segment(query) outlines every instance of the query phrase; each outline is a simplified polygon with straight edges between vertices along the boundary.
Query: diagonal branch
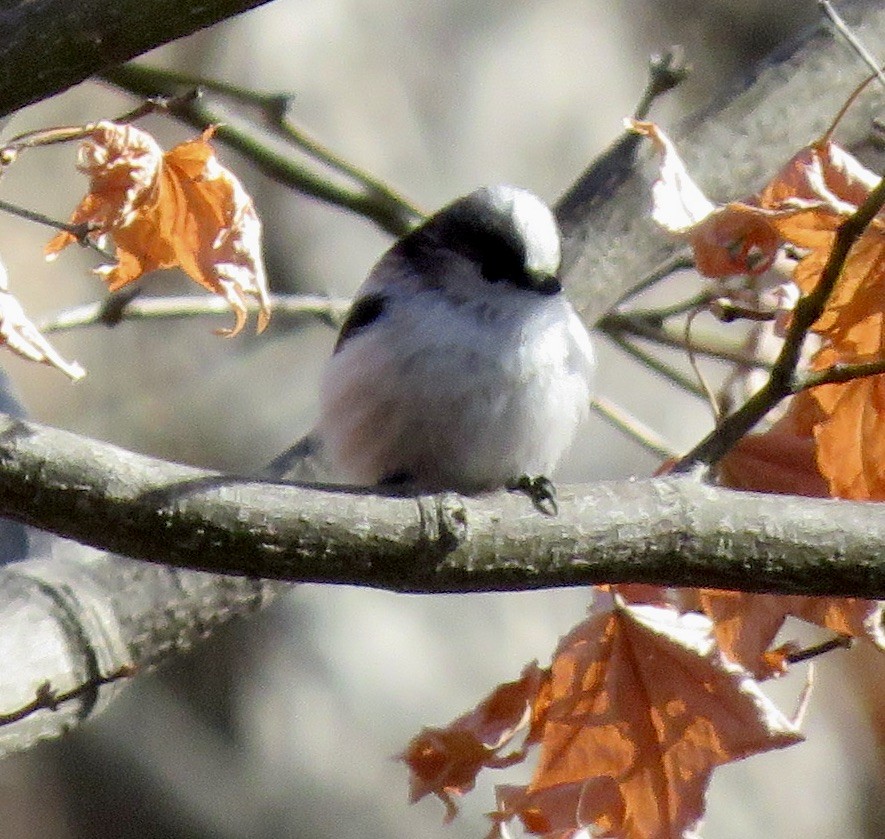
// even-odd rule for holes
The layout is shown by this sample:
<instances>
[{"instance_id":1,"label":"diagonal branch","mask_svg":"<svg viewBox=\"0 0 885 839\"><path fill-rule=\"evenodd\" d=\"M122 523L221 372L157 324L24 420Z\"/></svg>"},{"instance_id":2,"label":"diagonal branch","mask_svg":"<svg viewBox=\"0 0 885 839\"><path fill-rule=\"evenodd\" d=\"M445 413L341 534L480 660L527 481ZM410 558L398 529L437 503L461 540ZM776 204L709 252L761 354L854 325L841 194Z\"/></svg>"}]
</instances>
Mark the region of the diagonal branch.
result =
<instances>
[{"instance_id":1,"label":"diagonal branch","mask_svg":"<svg viewBox=\"0 0 885 839\"><path fill-rule=\"evenodd\" d=\"M795 378L804 341L813 324L819 319L842 272L851 249L885 204L885 177L871 192L860 207L839 226L828 258L817 284L811 292L801 297L795 307L783 346L766 382L742 407L726 418L674 467L675 472L689 471L699 464L712 465L720 459L776 405L797 390Z\"/></svg>"}]
</instances>

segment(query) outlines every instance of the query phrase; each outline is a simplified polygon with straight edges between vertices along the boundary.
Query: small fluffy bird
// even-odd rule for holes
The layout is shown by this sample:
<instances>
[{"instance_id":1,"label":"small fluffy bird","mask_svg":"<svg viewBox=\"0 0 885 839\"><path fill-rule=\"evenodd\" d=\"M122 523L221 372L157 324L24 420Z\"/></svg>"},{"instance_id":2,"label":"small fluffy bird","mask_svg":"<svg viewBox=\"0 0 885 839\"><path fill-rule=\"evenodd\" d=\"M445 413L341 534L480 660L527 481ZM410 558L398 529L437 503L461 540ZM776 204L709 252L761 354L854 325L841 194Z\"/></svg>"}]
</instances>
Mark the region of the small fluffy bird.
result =
<instances>
[{"instance_id":1,"label":"small fluffy bird","mask_svg":"<svg viewBox=\"0 0 885 839\"><path fill-rule=\"evenodd\" d=\"M563 294L559 279L561 235L550 209L530 192L510 186L483 187L448 205L394 244L381 258L357 292L322 377L319 420L313 432L273 463L270 472L280 475L305 458L320 462L320 473L351 484L407 487L419 491L480 491L525 484L526 479L549 475L571 442L589 407L595 364L588 332Z\"/></svg>"}]
</instances>

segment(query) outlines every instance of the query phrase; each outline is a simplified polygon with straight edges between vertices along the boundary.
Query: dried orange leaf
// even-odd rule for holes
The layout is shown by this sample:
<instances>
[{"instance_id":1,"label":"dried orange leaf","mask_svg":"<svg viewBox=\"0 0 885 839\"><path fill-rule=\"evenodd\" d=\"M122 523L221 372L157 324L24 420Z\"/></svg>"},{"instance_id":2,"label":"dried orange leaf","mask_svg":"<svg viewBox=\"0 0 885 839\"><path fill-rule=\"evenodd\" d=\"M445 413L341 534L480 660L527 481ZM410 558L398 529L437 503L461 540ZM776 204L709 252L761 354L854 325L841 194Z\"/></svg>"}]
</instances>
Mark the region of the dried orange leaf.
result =
<instances>
[{"instance_id":1,"label":"dried orange leaf","mask_svg":"<svg viewBox=\"0 0 885 839\"><path fill-rule=\"evenodd\" d=\"M655 219L667 229L691 241L699 271L718 278L737 273L755 274L769 267L783 242L805 250L792 279L806 295L818 285L832 248L838 227L857 210L880 179L827 137L798 152L756 196L720 208L707 202L685 170L670 140L652 123L633 123L633 128L650 137L662 153L661 176L654 186ZM820 480L825 481L830 496L862 500L885 500L885 375L815 388L801 404L808 409L810 432L807 439L791 440L778 432L744 440L722 466L730 485L768 491L820 494ZM812 361L813 370L882 360L885 347L885 217L875 217L851 250L824 311L813 327L824 343ZM806 454L810 445L814 450L817 468L811 469Z\"/></svg>"},{"instance_id":2,"label":"dried orange leaf","mask_svg":"<svg viewBox=\"0 0 885 839\"><path fill-rule=\"evenodd\" d=\"M29 360L53 366L75 381L85 376L85 370L75 362L69 362L62 358L25 314L21 305L17 299L8 289L8 279L4 265L0 264L0 342L17 354Z\"/></svg>"},{"instance_id":3,"label":"dried orange leaf","mask_svg":"<svg viewBox=\"0 0 885 839\"><path fill-rule=\"evenodd\" d=\"M711 590L705 590L700 593L703 610L714 622L714 630L718 644L725 654L761 679L783 672L780 664L772 670L771 644L787 617L793 616L841 634L866 639L885 650L885 630L883 624L883 603L855 598L835 598L773 595Z\"/></svg>"},{"instance_id":4,"label":"dried orange leaf","mask_svg":"<svg viewBox=\"0 0 885 839\"><path fill-rule=\"evenodd\" d=\"M766 432L747 435L737 442L730 452L720 462L718 469L718 479L722 485L741 490L769 493L799 495L809 497L829 497L828 485L817 466L815 441L810 434L799 434L787 423L779 422Z\"/></svg>"},{"instance_id":5,"label":"dried orange leaf","mask_svg":"<svg viewBox=\"0 0 885 839\"><path fill-rule=\"evenodd\" d=\"M504 755L499 754L520 732L529 738L546 706L545 686L550 674L533 661L524 670L519 680L500 685L474 709L443 728L426 728L412 740L400 758L410 768L410 798L414 803L432 792L446 804L446 821L451 820L457 812L453 796L461 795L473 788L478 772L484 767L499 768L519 762L525 757L524 746Z\"/></svg>"},{"instance_id":6,"label":"dried orange leaf","mask_svg":"<svg viewBox=\"0 0 885 839\"><path fill-rule=\"evenodd\" d=\"M196 282L227 300L236 317L234 328L218 331L229 336L240 332L246 321L249 297L259 304L258 331L265 329L270 313L261 249L261 226L252 201L237 178L219 163L209 142L214 129L207 130L200 138L178 145L165 155L151 135L132 126L103 121L96 124L79 151L78 168L91 179L89 192L73 213L70 223L91 225L90 238L110 237L116 248L117 263L97 269L113 291L153 270L178 266ZM63 231L46 244L46 256L51 259L76 238Z\"/></svg>"},{"instance_id":7,"label":"dried orange leaf","mask_svg":"<svg viewBox=\"0 0 885 839\"><path fill-rule=\"evenodd\" d=\"M722 656L715 645L710 620L695 614L679 615L675 610L649 606L614 607L594 614L561 642L552 666L551 699L544 728L540 762L521 805L508 815L518 815L529 829L543 835L559 835L565 823L575 830L586 826L607 836L629 839L675 839L688 833L701 818L706 787L715 766L759 752L790 745L803 739L795 726L769 702L746 672Z\"/></svg>"}]
</instances>

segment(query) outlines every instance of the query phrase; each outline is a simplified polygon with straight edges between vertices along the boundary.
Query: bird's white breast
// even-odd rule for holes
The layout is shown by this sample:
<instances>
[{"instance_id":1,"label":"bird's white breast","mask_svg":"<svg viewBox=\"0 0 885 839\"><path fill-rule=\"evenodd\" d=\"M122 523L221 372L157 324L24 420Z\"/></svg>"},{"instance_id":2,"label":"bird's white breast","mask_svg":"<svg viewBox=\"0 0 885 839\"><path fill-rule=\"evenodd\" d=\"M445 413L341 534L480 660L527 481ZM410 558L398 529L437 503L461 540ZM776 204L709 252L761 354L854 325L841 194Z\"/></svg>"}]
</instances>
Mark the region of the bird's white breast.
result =
<instances>
[{"instance_id":1,"label":"bird's white breast","mask_svg":"<svg viewBox=\"0 0 885 839\"><path fill-rule=\"evenodd\" d=\"M474 490L499 487L520 476L549 474L571 440L589 405L593 365L591 345L586 331L562 294L545 297L529 291L493 286L465 301L454 300L438 290L392 297L380 319L346 341L331 360L324 375L319 428L325 455L346 480L370 485L393 477L411 478L422 488Z\"/></svg>"}]
</instances>

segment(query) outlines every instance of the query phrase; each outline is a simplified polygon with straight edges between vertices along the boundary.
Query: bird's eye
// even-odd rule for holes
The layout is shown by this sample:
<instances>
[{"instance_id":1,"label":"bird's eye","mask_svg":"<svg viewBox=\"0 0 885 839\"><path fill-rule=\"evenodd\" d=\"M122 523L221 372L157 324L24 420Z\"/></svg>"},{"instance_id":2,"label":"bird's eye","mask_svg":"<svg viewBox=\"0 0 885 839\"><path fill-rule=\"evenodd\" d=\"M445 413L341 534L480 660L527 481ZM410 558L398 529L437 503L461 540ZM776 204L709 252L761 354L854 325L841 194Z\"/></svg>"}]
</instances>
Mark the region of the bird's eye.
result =
<instances>
[{"instance_id":1,"label":"bird's eye","mask_svg":"<svg viewBox=\"0 0 885 839\"><path fill-rule=\"evenodd\" d=\"M521 285L520 278L525 272L522 256L516 253L513 248L502 242L493 240L480 250L477 261L484 279L493 283L504 281L514 282Z\"/></svg>"}]
</instances>

